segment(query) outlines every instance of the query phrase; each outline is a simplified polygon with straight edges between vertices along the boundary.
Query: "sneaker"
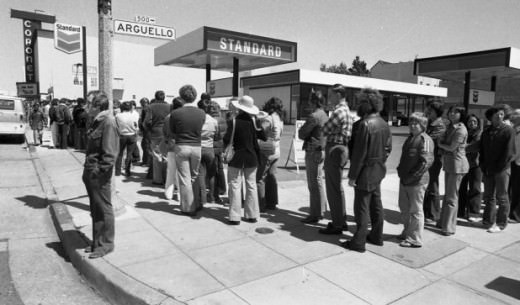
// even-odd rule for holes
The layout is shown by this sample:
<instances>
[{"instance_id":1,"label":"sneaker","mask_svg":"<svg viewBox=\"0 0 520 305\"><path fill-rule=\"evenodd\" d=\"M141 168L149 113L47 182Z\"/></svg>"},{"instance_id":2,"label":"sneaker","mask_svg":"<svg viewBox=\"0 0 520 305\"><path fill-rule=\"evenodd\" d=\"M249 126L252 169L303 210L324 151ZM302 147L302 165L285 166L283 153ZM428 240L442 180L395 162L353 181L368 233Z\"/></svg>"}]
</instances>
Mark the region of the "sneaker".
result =
<instances>
[{"instance_id":1,"label":"sneaker","mask_svg":"<svg viewBox=\"0 0 520 305\"><path fill-rule=\"evenodd\" d=\"M489 233L498 233L502 231L501 228L496 225L494 225L490 227L487 231Z\"/></svg>"},{"instance_id":2,"label":"sneaker","mask_svg":"<svg viewBox=\"0 0 520 305\"><path fill-rule=\"evenodd\" d=\"M481 221L482 219L478 217L469 217L468 220L470 223L477 223Z\"/></svg>"},{"instance_id":3,"label":"sneaker","mask_svg":"<svg viewBox=\"0 0 520 305\"><path fill-rule=\"evenodd\" d=\"M408 241L405 240L403 241L399 244L399 246L407 248L419 248L423 246L421 245L412 243Z\"/></svg>"},{"instance_id":4,"label":"sneaker","mask_svg":"<svg viewBox=\"0 0 520 305\"><path fill-rule=\"evenodd\" d=\"M425 218L424 223L426 225L434 226L438 223L435 220L427 218Z\"/></svg>"}]
</instances>

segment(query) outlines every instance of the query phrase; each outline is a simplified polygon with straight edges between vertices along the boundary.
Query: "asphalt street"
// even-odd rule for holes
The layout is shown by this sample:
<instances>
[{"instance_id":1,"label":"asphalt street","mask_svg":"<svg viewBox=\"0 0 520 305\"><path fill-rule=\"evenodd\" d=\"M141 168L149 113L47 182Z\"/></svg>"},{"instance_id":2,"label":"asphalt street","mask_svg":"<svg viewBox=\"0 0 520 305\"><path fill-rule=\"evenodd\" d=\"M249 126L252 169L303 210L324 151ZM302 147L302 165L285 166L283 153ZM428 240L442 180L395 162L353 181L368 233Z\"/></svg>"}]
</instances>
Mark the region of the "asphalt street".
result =
<instances>
[{"instance_id":1,"label":"asphalt street","mask_svg":"<svg viewBox=\"0 0 520 305\"><path fill-rule=\"evenodd\" d=\"M87 284L69 262L50 217L45 194L42 189L31 155L26 146L13 139L5 138L0 138L0 288L0 305L57 305L61 304L88 305L104 305L108 303Z\"/></svg>"}]
</instances>

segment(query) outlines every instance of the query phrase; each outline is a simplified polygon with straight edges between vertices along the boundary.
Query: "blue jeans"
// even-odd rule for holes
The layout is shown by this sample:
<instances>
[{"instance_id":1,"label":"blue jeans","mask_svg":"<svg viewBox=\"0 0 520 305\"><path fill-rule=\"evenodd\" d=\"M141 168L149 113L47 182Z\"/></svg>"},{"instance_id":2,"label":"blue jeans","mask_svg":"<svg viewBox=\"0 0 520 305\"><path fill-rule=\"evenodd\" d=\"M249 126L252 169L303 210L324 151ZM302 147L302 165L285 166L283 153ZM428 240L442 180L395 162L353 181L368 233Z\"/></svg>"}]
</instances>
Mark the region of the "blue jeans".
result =
<instances>
[{"instance_id":1,"label":"blue jeans","mask_svg":"<svg viewBox=\"0 0 520 305\"><path fill-rule=\"evenodd\" d=\"M194 200L202 205L204 205L207 201L207 186L206 182L208 177L214 176L214 167L215 157L213 148L202 147L201 152L201 159L198 176L193 186L194 190Z\"/></svg>"},{"instance_id":2,"label":"blue jeans","mask_svg":"<svg viewBox=\"0 0 520 305\"><path fill-rule=\"evenodd\" d=\"M382 206L380 184L372 191L367 191L355 188L354 209L354 216L356 224L356 231L350 242L351 242L352 248L359 249L365 249L367 237L374 243L383 243L384 210ZM372 226L370 232L368 230L368 226L369 220Z\"/></svg>"},{"instance_id":3,"label":"blue jeans","mask_svg":"<svg viewBox=\"0 0 520 305\"><path fill-rule=\"evenodd\" d=\"M111 190L112 186L112 170L106 172L92 171L84 168L82 179L86 188L89 197L90 209L93 227L92 228L92 243L91 247L92 251L98 252L102 254L106 254L114 250L115 224L115 220L112 203L112 194Z\"/></svg>"},{"instance_id":4,"label":"blue jeans","mask_svg":"<svg viewBox=\"0 0 520 305\"><path fill-rule=\"evenodd\" d=\"M412 185L406 185L400 184L399 191L399 206L401 213L401 221L403 222L404 228L401 236L405 238L405 240L412 244L420 246L423 244L422 237L424 229L424 214L422 206L427 185L426 184Z\"/></svg>"},{"instance_id":5,"label":"blue jeans","mask_svg":"<svg viewBox=\"0 0 520 305\"><path fill-rule=\"evenodd\" d=\"M337 229L341 228L345 222L346 215L344 190L342 184L343 169L346 165L348 161L348 151L347 146L328 142L326 146L326 152L324 164L327 199L330 207L331 217L333 227Z\"/></svg>"},{"instance_id":6,"label":"blue jeans","mask_svg":"<svg viewBox=\"0 0 520 305\"><path fill-rule=\"evenodd\" d=\"M162 157L160 146L163 140L163 139L159 137L157 138L151 138L151 150L153 151L152 156L153 176L153 180L152 178L153 183L165 185L166 170L166 166L167 168L166 162Z\"/></svg>"},{"instance_id":7,"label":"blue jeans","mask_svg":"<svg viewBox=\"0 0 520 305\"><path fill-rule=\"evenodd\" d=\"M472 217L478 217L480 214L480 210L482 202L482 194L481 190L482 178L482 172L479 166L470 168L468 173L462 178L461 184L459 190L459 203L458 216L463 218Z\"/></svg>"},{"instance_id":8,"label":"blue jeans","mask_svg":"<svg viewBox=\"0 0 520 305\"><path fill-rule=\"evenodd\" d=\"M245 168L237 168L230 166L228 168L228 183L230 207L229 208L229 221L241 221L242 193L242 176L245 180L246 194L244 205L245 218L259 218L259 213L258 196L257 192L256 175L257 167Z\"/></svg>"},{"instance_id":9,"label":"blue jeans","mask_svg":"<svg viewBox=\"0 0 520 305\"><path fill-rule=\"evenodd\" d=\"M498 173L490 175L484 175L483 179L484 183L484 197L485 207L483 217L483 224L490 226L496 223L502 230L507 226L510 207L508 188L510 176L510 170L509 168ZM498 212L496 207L498 203Z\"/></svg>"},{"instance_id":10,"label":"blue jeans","mask_svg":"<svg viewBox=\"0 0 520 305\"><path fill-rule=\"evenodd\" d=\"M443 232L452 233L456 232L457 217L458 209L458 194L459 188L462 178L464 174L449 173L445 173L445 192L444 199L442 204L441 215L439 223Z\"/></svg>"},{"instance_id":11,"label":"blue jeans","mask_svg":"<svg viewBox=\"0 0 520 305\"><path fill-rule=\"evenodd\" d=\"M323 177L324 177L323 170L323 160L321 160L322 151L306 151L305 158L307 184L310 196L310 210L309 217L322 217L326 210L327 201L326 198L325 187Z\"/></svg>"},{"instance_id":12,"label":"blue jeans","mask_svg":"<svg viewBox=\"0 0 520 305\"><path fill-rule=\"evenodd\" d=\"M179 187L181 211L186 212L195 212L202 203L194 201L194 191L192 186L198 175L201 158L201 146L176 145L174 150L176 155L175 157L177 168L179 183Z\"/></svg>"},{"instance_id":13,"label":"blue jeans","mask_svg":"<svg viewBox=\"0 0 520 305\"><path fill-rule=\"evenodd\" d=\"M278 159L269 160L267 156L261 154L258 167L256 176L258 193L259 207L261 211L265 209L274 209L278 203L278 187L277 183L276 176L277 163Z\"/></svg>"},{"instance_id":14,"label":"blue jeans","mask_svg":"<svg viewBox=\"0 0 520 305\"><path fill-rule=\"evenodd\" d=\"M440 206L439 185L439 178L440 172L442 168L442 161L436 158L431 166L428 171L429 173L429 182L426 191L423 204L423 208L425 219L438 220L440 216L441 204Z\"/></svg>"},{"instance_id":15,"label":"blue jeans","mask_svg":"<svg viewBox=\"0 0 520 305\"><path fill-rule=\"evenodd\" d=\"M125 165L125 170L129 172L131 167L132 157L135 148L137 149L136 135L121 135L119 139L120 143L120 148L119 153L116 160L115 171L116 175L120 175L121 173L122 159L126 147L127 154L126 152Z\"/></svg>"}]
</instances>

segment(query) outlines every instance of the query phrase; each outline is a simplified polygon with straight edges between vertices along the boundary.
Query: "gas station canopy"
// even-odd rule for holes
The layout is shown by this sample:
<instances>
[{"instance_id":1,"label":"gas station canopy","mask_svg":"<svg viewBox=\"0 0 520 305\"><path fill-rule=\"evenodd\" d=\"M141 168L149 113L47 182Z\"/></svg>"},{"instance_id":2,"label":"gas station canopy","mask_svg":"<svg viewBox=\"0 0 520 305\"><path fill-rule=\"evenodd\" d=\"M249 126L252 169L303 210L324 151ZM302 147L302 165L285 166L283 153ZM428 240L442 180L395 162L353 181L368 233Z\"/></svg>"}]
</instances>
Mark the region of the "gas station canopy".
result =
<instances>
[{"instance_id":1,"label":"gas station canopy","mask_svg":"<svg viewBox=\"0 0 520 305\"><path fill-rule=\"evenodd\" d=\"M170 65L195 68L219 70L233 72L234 62L238 62L238 71L244 71L295 62L297 57L297 44L293 42L220 29L208 27L202 27L180 37L176 40L155 48L154 65Z\"/></svg>"},{"instance_id":2,"label":"gas station canopy","mask_svg":"<svg viewBox=\"0 0 520 305\"><path fill-rule=\"evenodd\" d=\"M464 83L466 77L466 73L470 72L470 76L471 88L476 88L488 90L493 82L492 79L515 78L520 79L520 50L512 47L497 49L435 57L416 59L414 63L414 74L453 82Z\"/></svg>"}]
</instances>

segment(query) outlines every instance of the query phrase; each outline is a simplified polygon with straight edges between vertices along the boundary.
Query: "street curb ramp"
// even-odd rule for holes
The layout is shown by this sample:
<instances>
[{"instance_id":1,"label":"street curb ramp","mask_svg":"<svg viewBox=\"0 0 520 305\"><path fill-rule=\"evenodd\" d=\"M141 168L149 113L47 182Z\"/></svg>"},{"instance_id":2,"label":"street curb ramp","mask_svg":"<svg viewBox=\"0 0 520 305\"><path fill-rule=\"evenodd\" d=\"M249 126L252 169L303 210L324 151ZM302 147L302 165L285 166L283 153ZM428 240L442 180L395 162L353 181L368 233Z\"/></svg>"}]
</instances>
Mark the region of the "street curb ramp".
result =
<instances>
[{"instance_id":1,"label":"street curb ramp","mask_svg":"<svg viewBox=\"0 0 520 305\"><path fill-rule=\"evenodd\" d=\"M129 276L102 258L92 260L88 258L88 254L84 253L84 249L88 246L88 242L82 233L77 230L73 222L73 219L66 205L59 201L53 186L37 153L29 151L39 178L41 184L44 189L45 194L52 220L58 235L71 262L76 269L87 281L93 287L113 304L128 305L167 305L184 304L165 294L161 293L157 290L148 286Z\"/></svg>"}]
</instances>

